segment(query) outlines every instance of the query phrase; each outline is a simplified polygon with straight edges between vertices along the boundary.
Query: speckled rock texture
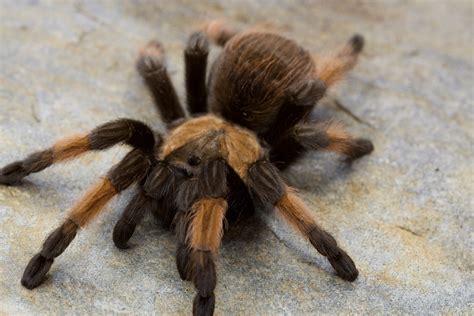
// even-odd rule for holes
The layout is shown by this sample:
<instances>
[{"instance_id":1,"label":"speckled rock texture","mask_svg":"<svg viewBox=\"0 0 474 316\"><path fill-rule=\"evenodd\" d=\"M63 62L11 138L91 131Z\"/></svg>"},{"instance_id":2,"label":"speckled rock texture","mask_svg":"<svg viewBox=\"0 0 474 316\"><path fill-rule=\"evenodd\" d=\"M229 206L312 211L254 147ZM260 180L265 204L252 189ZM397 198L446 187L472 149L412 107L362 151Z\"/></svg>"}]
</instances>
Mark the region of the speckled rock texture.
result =
<instances>
[{"instance_id":1,"label":"speckled rock texture","mask_svg":"<svg viewBox=\"0 0 474 316\"><path fill-rule=\"evenodd\" d=\"M361 271L355 283L347 283L335 276L329 264L302 239L272 215L259 215L244 226L233 228L226 236L219 258L216 315L295 314L473 314L473 271L473 166L474 111L473 8L471 1L241 1L156 1L152 0L118 1L80 1L0 0L0 166L23 157L29 152L47 147L60 137L86 131L113 118L126 117L142 120L159 131L165 131L150 98L133 66L139 48L152 38L161 39L167 50L169 68L180 96L184 98L182 49L191 30L203 20L221 18L238 28L260 24L286 34L314 52L340 45L355 32L365 35L367 46L353 73L319 105L316 115L332 116L346 122L353 133L373 139L375 152L348 167L332 154L312 153L284 174L290 184L298 188L318 220L351 255ZM45 283L31 292L19 285L23 269L49 232L60 223L71 206L93 182L124 155L126 148L115 148L105 152L87 155L77 160L28 177L21 187L0 186L0 314L191 314L194 285L181 281L175 267L175 237L147 217L130 241L135 247L122 252L112 244L112 229L131 192L116 198L96 221L80 233L63 255L57 259Z\"/></svg>"}]
</instances>

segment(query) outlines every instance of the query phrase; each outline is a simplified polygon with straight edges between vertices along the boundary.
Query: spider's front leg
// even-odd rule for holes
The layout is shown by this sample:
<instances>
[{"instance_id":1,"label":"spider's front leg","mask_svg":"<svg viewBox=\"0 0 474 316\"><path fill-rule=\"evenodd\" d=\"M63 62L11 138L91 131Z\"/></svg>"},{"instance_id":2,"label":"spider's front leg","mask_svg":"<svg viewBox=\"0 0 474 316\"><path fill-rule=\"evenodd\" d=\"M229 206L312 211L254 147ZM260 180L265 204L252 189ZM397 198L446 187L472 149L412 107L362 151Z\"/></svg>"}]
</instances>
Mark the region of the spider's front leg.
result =
<instances>
[{"instance_id":1,"label":"spider's front leg","mask_svg":"<svg viewBox=\"0 0 474 316\"><path fill-rule=\"evenodd\" d=\"M317 225L310 212L301 199L289 188L284 183L280 177L276 168L269 161L259 161L254 164L248 169L247 176L247 183L251 190L254 199L262 205L269 204L274 205L277 211L283 218L287 222L309 240L316 250L328 259L338 276L345 280L354 281L358 275L358 271L354 263L347 253L338 246L336 241L332 236Z\"/></svg>"},{"instance_id":2,"label":"spider's front leg","mask_svg":"<svg viewBox=\"0 0 474 316\"><path fill-rule=\"evenodd\" d=\"M135 194L128 204L114 227L113 234L113 241L117 248L122 249L129 249L128 241L132 236L138 223L141 221L145 213L154 211L158 206L157 200L154 199L147 195L140 184Z\"/></svg>"},{"instance_id":3,"label":"spider's front leg","mask_svg":"<svg viewBox=\"0 0 474 316\"><path fill-rule=\"evenodd\" d=\"M170 228L176 209L174 202L174 194L178 185L182 180L182 176L174 170L164 161L157 161L151 168L145 179L140 183L134 196L130 201L114 228L113 235L113 240L116 246L121 249L126 249L130 247L126 244L133 234L137 225L141 220L147 211L157 216L163 223L165 227Z\"/></svg>"},{"instance_id":4,"label":"spider's front leg","mask_svg":"<svg viewBox=\"0 0 474 316\"><path fill-rule=\"evenodd\" d=\"M146 174L151 164L150 156L139 149L134 149L125 156L122 161L110 170L106 177L97 182L71 210L67 218L61 226L52 233L49 236L44 243L41 251L32 258L25 269L21 282L23 286L29 289L33 289L42 283L46 274L49 270L55 258L59 256L69 245L74 238L79 228L83 227L99 214L113 197L134 183L140 181Z\"/></svg>"},{"instance_id":5,"label":"spider's front leg","mask_svg":"<svg viewBox=\"0 0 474 316\"><path fill-rule=\"evenodd\" d=\"M362 35L354 34L348 41L337 50L323 54L315 56L314 57L316 65L315 77L323 81L328 88L332 86L345 77L348 72L357 64L358 58L364 47L365 41Z\"/></svg>"},{"instance_id":6,"label":"spider's front leg","mask_svg":"<svg viewBox=\"0 0 474 316\"><path fill-rule=\"evenodd\" d=\"M17 183L22 179L32 173L40 172L54 164L74 159L90 151L95 151L104 150L120 143L124 143L139 149L148 154L152 154L155 146L155 138L152 130L146 125L138 121L129 119L120 119L108 122L95 128L89 133L60 140L51 147L31 154L23 160L15 161L0 169L0 184L12 185ZM157 143L161 143L161 137Z\"/></svg>"},{"instance_id":7,"label":"spider's front leg","mask_svg":"<svg viewBox=\"0 0 474 316\"><path fill-rule=\"evenodd\" d=\"M195 297L193 305L193 315L212 315L214 310L215 302L214 290L217 282L214 258L221 242L227 205L226 197L227 193L226 173L227 167L223 160L212 160L204 163L197 178L190 179L182 184L178 190L177 201L179 209L186 210L178 215L177 234L182 246L178 249L177 263L182 277L192 279L198 292Z\"/></svg>"}]
</instances>

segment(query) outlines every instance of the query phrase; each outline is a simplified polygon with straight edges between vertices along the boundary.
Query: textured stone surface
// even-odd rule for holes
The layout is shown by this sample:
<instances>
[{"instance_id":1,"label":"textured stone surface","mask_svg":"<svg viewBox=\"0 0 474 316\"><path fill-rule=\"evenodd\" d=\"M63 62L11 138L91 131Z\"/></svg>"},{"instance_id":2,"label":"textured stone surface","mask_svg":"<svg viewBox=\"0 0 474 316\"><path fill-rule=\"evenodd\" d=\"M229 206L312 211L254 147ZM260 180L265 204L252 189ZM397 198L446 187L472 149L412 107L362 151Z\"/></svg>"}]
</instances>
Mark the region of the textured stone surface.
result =
<instances>
[{"instance_id":1,"label":"textured stone surface","mask_svg":"<svg viewBox=\"0 0 474 316\"><path fill-rule=\"evenodd\" d=\"M138 48L152 38L161 39L167 50L169 67L179 92L183 96L182 48L192 26L208 18L225 18L237 28L260 23L280 30L314 52L343 43L354 31L364 34L368 43L358 68L319 108L321 115L331 115L347 122L354 133L372 138L376 152L347 168L330 154L311 154L288 172L287 180L299 189L321 224L333 234L354 259L360 270L360 278L350 285L335 276L327 262L281 222L269 216L260 216L247 226L231 230L224 243L218 265L217 314L396 313L473 313L473 119L473 11L471 1L327 1L245 1L213 1L206 4L196 1L77 1L1 0L0 11L0 166L49 145L60 137L91 129L95 125L121 116L142 120L159 130L164 130L133 65ZM0 187L0 311L8 313L111 314L190 313L194 287L180 280L174 262L175 238L147 218L132 238L133 248L123 252L115 248L111 239L112 228L131 193L114 200L102 216L81 233L63 255L57 259L45 284L33 291L22 288L19 281L24 267L40 246L46 234L59 224L68 209L87 187L126 152L122 147L90 156L31 175L22 187Z\"/></svg>"}]
</instances>

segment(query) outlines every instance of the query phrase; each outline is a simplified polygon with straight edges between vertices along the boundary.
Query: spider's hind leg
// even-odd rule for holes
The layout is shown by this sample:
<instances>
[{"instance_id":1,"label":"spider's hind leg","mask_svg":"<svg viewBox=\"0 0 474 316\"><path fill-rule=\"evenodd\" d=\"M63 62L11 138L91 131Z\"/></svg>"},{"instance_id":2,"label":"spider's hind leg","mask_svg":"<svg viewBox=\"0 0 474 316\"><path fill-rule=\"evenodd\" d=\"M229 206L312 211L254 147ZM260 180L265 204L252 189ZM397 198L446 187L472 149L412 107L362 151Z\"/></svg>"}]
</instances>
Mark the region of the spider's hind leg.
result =
<instances>
[{"instance_id":1,"label":"spider's hind leg","mask_svg":"<svg viewBox=\"0 0 474 316\"><path fill-rule=\"evenodd\" d=\"M209 37L215 43L220 46L224 46L234 35L238 33L238 31L227 26L223 21L217 20L213 20L204 25L204 31Z\"/></svg>"},{"instance_id":2,"label":"spider's hind leg","mask_svg":"<svg viewBox=\"0 0 474 316\"><path fill-rule=\"evenodd\" d=\"M279 167L288 165L301 156L304 152L299 144L289 144L287 139L293 137L295 126L306 119L313 109L317 101L323 97L326 91L326 85L320 80L308 80L288 89L286 95L286 99L280 109L275 121L268 131L262 136L269 145L271 149L270 156L271 161Z\"/></svg>"},{"instance_id":3,"label":"spider's hind leg","mask_svg":"<svg viewBox=\"0 0 474 316\"><path fill-rule=\"evenodd\" d=\"M317 101L319 101L324 95L326 91L326 87L321 80L308 80L291 87L290 87L286 93L286 97L284 102L280 108L277 116L273 124L269 128L267 132L262 135L265 140L272 145L277 141L296 124L305 119L312 111Z\"/></svg>"},{"instance_id":4,"label":"spider's hind leg","mask_svg":"<svg viewBox=\"0 0 474 316\"><path fill-rule=\"evenodd\" d=\"M174 121L185 118L184 112L179 100L172 82L165 66L165 61L164 50L161 44L157 41L150 41L140 52L136 65L137 69L147 86L153 97L162 119L166 124L170 124Z\"/></svg>"},{"instance_id":5,"label":"spider's hind leg","mask_svg":"<svg viewBox=\"0 0 474 316\"><path fill-rule=\"evenodd\" d=\"M357 63L358 57L362 51L365 43L364 38L358 34L354 34L344 45L332 52L314 56L316 67L315 77L323 81L328 88L344 78L347 72L354 68Z\"/></svg>"},{"instance_id":6,"label":"spider's hind leg","mask_svg":"<svg viewBox=\"0 0 474 316\"><path fill-rule=\"evenodd\" d=\"M349 163L372 152L374 148L372 142L367 139L354 137L344 130L342 125L334 122L312 123L302 123L296 125L286 133L270 151L270 160L280 169L284 169L299 158L304 153L311 150L321 150L334 152L346 157L345 161Z\"/></svg>"}]
</instances>

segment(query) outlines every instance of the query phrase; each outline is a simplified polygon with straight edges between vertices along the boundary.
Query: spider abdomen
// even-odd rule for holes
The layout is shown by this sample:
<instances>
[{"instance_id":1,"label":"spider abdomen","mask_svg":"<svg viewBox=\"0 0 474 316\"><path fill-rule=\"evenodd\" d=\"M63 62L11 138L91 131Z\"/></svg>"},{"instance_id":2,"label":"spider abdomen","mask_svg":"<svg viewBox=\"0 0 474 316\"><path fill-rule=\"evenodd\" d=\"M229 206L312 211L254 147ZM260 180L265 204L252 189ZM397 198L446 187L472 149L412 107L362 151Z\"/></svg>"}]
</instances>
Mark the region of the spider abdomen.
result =
<instances>
[{"instance_id":1,"label":"spider abdomen","mask_svg":"<svg viewBox=\"0 0 474 316\"><path fill-rule=\"evenodd\" d=\"M211 71L209 83L209 104L212 111L221 115L226 119L248 128L258 133L266 131L275 120L288 95L289 90L295 89L313 77L315 67L312 57L307 51L293 41L282 36L270 33L252 31L238 34L228 41L223 51L215 62Z\"/></svg>"}]
</instances>

